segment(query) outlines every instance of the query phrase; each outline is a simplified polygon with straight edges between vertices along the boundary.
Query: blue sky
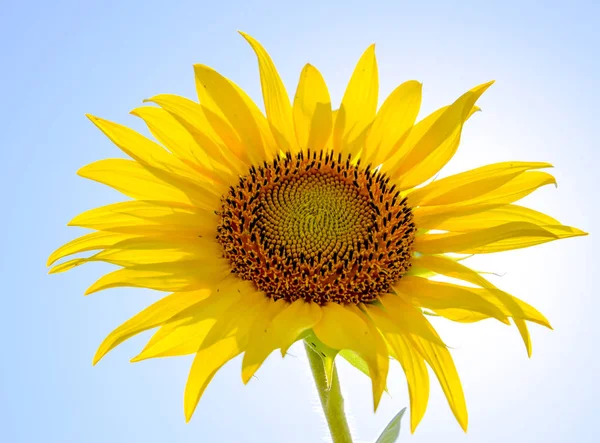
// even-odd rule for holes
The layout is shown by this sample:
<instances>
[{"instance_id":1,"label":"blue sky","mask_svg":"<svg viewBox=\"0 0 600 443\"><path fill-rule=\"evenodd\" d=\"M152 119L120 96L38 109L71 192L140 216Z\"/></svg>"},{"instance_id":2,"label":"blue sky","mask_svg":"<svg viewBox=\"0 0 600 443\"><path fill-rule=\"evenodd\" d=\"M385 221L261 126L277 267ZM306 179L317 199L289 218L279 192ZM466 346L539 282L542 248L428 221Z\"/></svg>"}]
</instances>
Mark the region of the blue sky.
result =
<instances>
[{"instance_id":1,"label":"blue sky","mask_svg":"<svg viewBox=\"0 0 600 443\"><path fill-rule=\"evenodd\" d=\"M239 359L224 367L207 390L190 425L183 420L182 392L191 359L179 358L129 364L149 335L139 336L115 350L95 368L90 363L97 346L109 331L159 296L144 290L112 290L83 298L83 292L106 268L95 264L61 275L46 276L45 259L53 249L80 233L65 223L79 212L121 198L117 193L75 176L76 169L95 160L122 155L83 115L88 112L142 129L141 123L127 113L149 96L166 92L195 97L192 63L207 63L238 83L260 103L260 90L254 54L235 30L242 29L259 39L272 55L291 94L303 65L311 61L327 79L334 101L339 101L357 58L370 43L377 43L382 96L407 78L424 82L423 113L445 105L469 88L490 79L498 80L479 102L484 111L476 115L465 130L461 149L445 173L503 160L536 160L553 162L559 187L543 189L526 200L530 206L546 211L563 222L592 232L591 236L480 258L476 267L501 274L493 281L539 308L553 322L554 332L533 326L534 352L529 361L516 331L499 324L456 325L441 321L436 324L453 350L465 389L470 415L470 430L466 436L454 421L437 384L433 387L428 413L414 436L403 430L401 442L599 442L597 419L600 359L597 354L600 304L593 278L597 270L598 176L599 30L600 8L596 2L513 1L491 2L266 1L150 2L24 1L3 4L0 37L3 94L1 150L5 168L0 176L1 228L5 253L0 256L3 287L1 333L4 352L0 369L0 440L8 442L84 443L175 442L327 442L325 427L301 345L292 348L290 358L271 357L247 387L241 384ZM408 402L404 377L396 364L391 371L388 395L376 415L372 414L368 380L341 364L342 384L357 443L373 441L379 430Z\"/></svg>"}]
</instances>

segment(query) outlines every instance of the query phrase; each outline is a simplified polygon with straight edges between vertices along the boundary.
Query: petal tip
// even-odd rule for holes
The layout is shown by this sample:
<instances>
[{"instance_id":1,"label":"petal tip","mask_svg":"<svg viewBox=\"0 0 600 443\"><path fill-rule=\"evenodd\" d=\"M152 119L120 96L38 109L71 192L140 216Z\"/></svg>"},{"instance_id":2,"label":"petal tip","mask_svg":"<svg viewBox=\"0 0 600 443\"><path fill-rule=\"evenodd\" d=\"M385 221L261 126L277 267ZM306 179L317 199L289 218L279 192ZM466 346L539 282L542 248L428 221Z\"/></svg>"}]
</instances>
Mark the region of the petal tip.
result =
<instances>
[{"instance_id":1,"label":"petal tip","mask_svg":"<svg viewBox=\"0 0 600 443\"><path fill-rule=\"evenodd\" d=\"M145 359L145 357L143 357L143 352L130 359L130 363L136 363L141 361Z\"/></svg>"},{"instance_id":2,"label":"petal tip","mask_svg":"<svg viewBox=\"0 0 600 443\"><path fill-rule=\"evenodd\" d=\"M84 295L85 296L87 296L99 291L102 289L98 287L97 282L93 284L90 287L85 290Z\"/></svg>"},{"instance_id":3,"label":"petal tip","mask_svg":"<svg viewBox=\"0 0 600 443\"><path fill-rule=\"evenodd\" d=\"M242 370L241 377L242 377L242 381L244 385L247 385L252 378L254 371L249 370L243 371L245 370Z\"/></svg>"},{"instance_id":4,"label":"petal tip","mask_svg":"<svg viewBox=\"0 0 600 443\"><path fill-rule=\"evenodd\" d=\"M99 348L92 360L92 366L94 366L103 358L107 351L102 352Z\"/></svg>"}]
</instances>

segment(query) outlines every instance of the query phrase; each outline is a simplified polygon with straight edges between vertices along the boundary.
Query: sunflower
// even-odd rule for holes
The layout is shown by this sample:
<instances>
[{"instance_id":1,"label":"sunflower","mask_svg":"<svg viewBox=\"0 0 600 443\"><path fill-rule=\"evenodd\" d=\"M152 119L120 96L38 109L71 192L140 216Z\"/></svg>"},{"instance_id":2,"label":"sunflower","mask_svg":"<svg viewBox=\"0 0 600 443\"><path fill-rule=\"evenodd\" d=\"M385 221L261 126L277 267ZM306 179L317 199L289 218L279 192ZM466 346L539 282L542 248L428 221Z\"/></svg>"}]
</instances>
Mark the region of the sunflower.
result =
<instances>
[{"instance_id":1,"label":"sunflower","mask_svg":"<svg viewBox=\"0 0 600 443\"><path fill-rule=\"evenodd\" d=\"M458 422L466 431L468 418L462 386L450 353L426 317L430 314L465 323L491 318L516 326L530 355L531 344L526 321L550 327L548 320L532 306L501 290L461 261L467 256L522 248L586 233L515 202L542 186L555 183L548 163L511 161L484 166L441 179L432 179L456 153L464 123L479 109L475 103L492 82L476 86L445 107L416 122L421 100L421 84L412 80L399 85L378 109L378 71L373 45L364 52L354 70L338 110L333 110L327 87L318 69L308 64L303 68L292 104L268 52L253 38L242 33L257 55L266 116L239 86L205 65L194 65L198 102L173 95L158 95L146 101L158 105L140 107L130 112L145 122L157 143L124 126L91 115L90 120L131 159L116 158L98 161L78 170L79 175L114 188L133 199L93 209L75 217L69 224L94 230L60 247L49 258L48 265L73 254L97 250L92 256L72 258L54 266L50 273L62 272L88 262L106 262L120 267L97 280L85 294L116 287L141 287L170 293L112 331L100 346L93 360L94 364L123 341L143 331L158 328L135 361L159 357L195 354L184 394L185 418L189 420L210 380L223 365L242 353L242 380L247 383L272 351L279 349L283 356L294 342L305 339L318 349L330 367L338 352L370 376L375 410L385 389L390 357L400 362L407 378L413 432L425 413L429 394L428 365L434 372Z\"/></svg>"}]
</instances>

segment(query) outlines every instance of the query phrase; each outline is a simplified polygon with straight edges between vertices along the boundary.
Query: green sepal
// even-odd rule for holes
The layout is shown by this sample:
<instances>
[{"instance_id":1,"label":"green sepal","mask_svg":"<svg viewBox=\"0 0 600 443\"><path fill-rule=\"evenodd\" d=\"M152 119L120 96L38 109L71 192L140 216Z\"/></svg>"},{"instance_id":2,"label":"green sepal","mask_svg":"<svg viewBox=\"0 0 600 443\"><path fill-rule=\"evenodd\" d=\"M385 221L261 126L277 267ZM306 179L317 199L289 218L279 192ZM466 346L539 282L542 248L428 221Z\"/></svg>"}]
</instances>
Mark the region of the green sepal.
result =
<instances>
[{"instance_id":1,"label":"green sepal","mask_svg":"<svg viewBox=\"0 0 600 443\"><path fill-rule=\"evenodd\" d=\"M364 359L363 359L357 354L353 351L345 349L339 352L339 355L345 359L349 363L354 367L367 376L370 377L368 366ZM389 393L386 385L385 392Z\"/></svg>"},{"instance_id":2,"label":"green sepal","mask_svg":"<svg viewBox=\"0 0 600 443\"><path fill-rule=\"evenodd\" d=\"M369 372L368 366L364 359L363 359L354 352L350 350L344 349L339 352L339 355L345 359L349 363L354 367L367 376L370 377Z\"/></svg>"},{"instance_id":3,"label":"green sepal","mask_svg":"<svg viewBox=\"0 0 600 443\"><path fill-rule=\"evenodd\" d=\"M334 360L337 355L340 351L329 347L320 341L315 334L311 331L304 339L307 344L316 351L323 361L324 366L327 385L327 389L330 389L333 379Z\"/></svg>"},{"instance_id":4,"label":"green sepal","mask_svg":"<svg viewBox=\"0 0 600 443\"><path fill-rule=\"evenodd\" d=\"M401 420L407 408L403 408L389 423L378 438L375 443L395 443L399 437L401 426Z\"/></svg>"}]
</instances>

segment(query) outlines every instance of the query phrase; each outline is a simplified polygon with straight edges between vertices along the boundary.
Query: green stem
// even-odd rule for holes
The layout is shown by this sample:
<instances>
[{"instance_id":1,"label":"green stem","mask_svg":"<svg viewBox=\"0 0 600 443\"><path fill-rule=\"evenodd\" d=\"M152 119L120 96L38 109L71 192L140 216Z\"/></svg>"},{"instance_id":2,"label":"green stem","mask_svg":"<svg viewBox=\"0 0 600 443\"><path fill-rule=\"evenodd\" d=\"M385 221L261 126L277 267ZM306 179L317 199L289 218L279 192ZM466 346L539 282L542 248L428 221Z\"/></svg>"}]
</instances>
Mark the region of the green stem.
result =
<instances>
[{"instance_id":1,"label":"green stem","mask_svg":"<svg viewBox=\"0 0 600 443\"><path fill-rule=\"evenodd\" d=\"M305 347L311 369L323 409L332 438L333 443L353 443L344 411L344 401L340 390L340 386L337 371L335 367L333 367L331 388L327 389L327 383L325 369L322 359L318 353L305 342Z\"/></svg>"}]
</instances>

